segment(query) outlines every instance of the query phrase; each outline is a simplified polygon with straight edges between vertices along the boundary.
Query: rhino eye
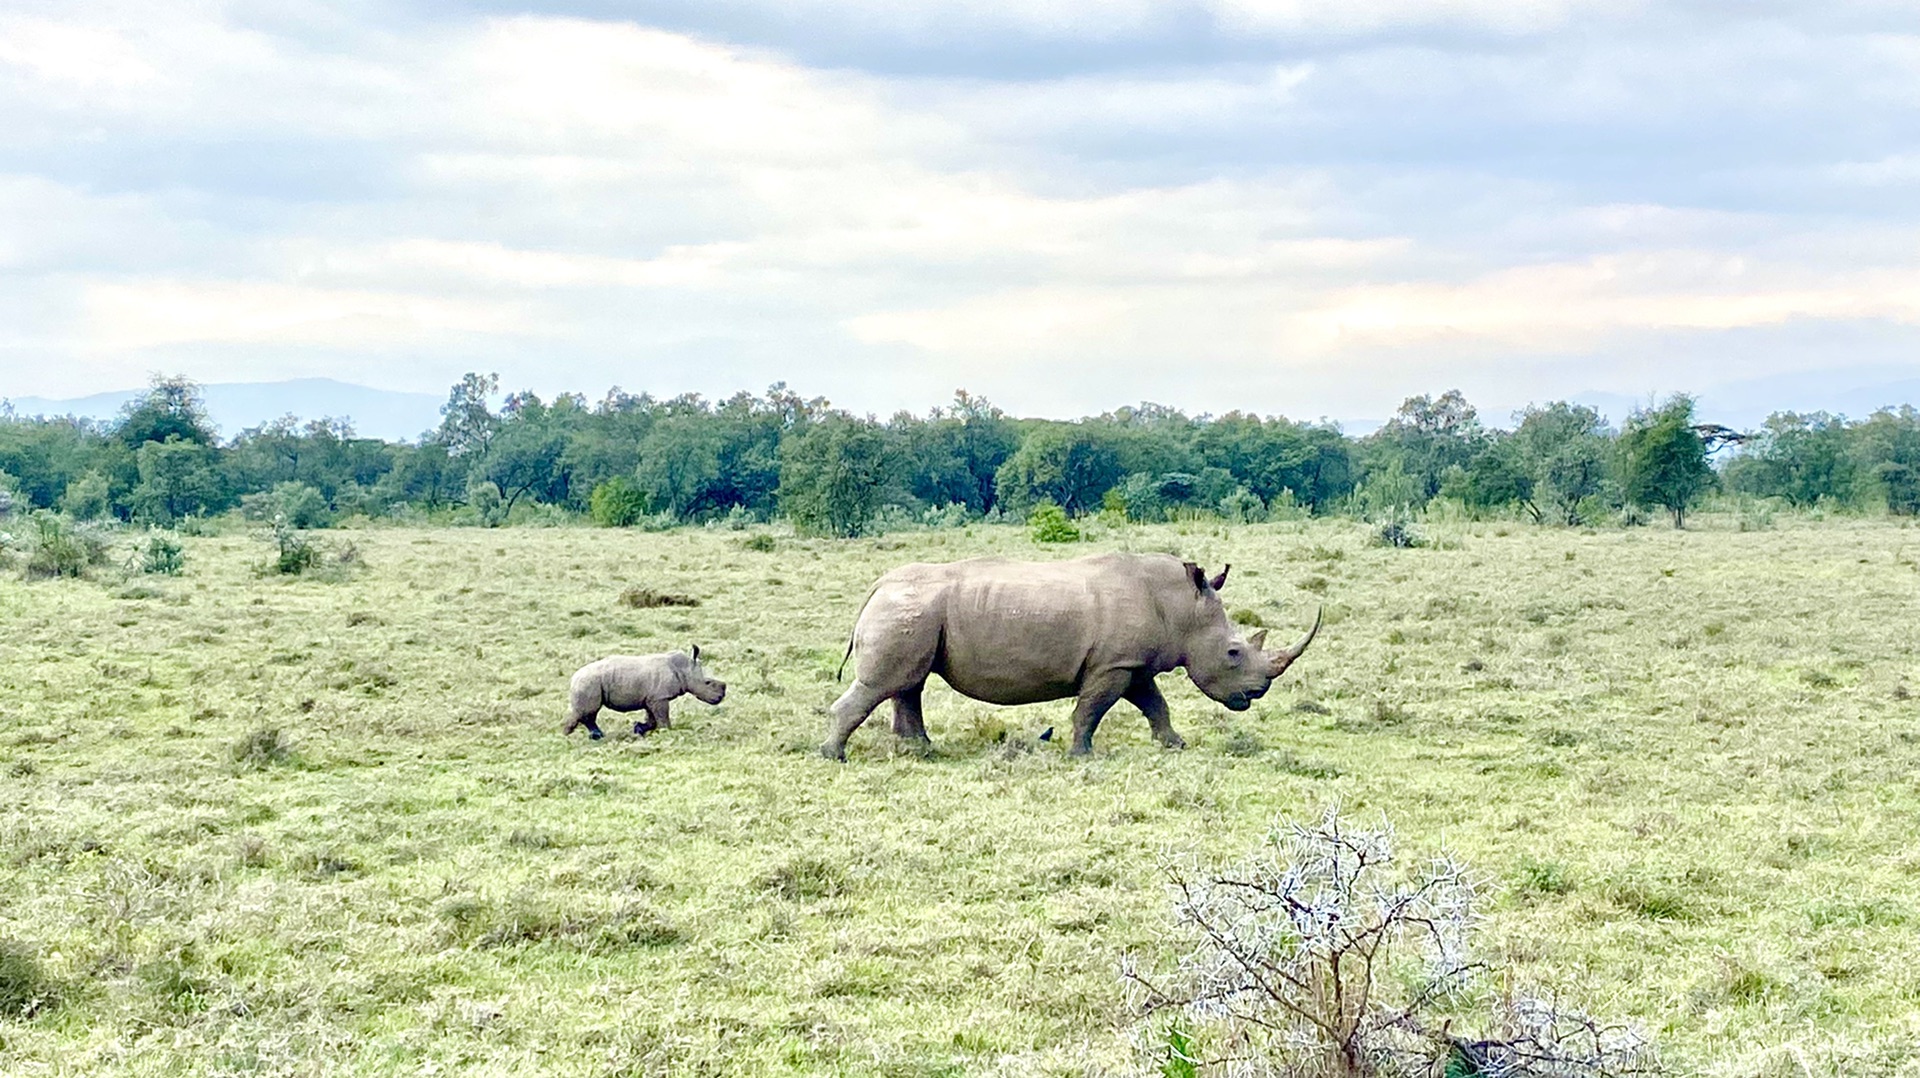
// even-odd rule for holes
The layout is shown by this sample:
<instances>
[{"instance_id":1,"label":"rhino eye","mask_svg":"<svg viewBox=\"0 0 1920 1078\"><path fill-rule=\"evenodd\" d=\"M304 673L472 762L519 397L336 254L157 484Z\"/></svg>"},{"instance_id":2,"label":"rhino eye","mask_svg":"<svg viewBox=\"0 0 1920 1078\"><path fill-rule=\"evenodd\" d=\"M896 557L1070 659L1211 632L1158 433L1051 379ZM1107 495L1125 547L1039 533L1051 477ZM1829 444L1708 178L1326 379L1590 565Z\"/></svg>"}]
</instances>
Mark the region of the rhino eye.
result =
<instances>
[{"instance_id":1,"label":"rhino eye","mask_svg":"<svg viewBox=\"0 0 1920 1078\"><path fill-rule=\"evenodd\" d=\"M1227 652L1228 658L1238 660L1242 655L1242 650L1238 647L1230 647Z\"/></svg>"}]
</instances>

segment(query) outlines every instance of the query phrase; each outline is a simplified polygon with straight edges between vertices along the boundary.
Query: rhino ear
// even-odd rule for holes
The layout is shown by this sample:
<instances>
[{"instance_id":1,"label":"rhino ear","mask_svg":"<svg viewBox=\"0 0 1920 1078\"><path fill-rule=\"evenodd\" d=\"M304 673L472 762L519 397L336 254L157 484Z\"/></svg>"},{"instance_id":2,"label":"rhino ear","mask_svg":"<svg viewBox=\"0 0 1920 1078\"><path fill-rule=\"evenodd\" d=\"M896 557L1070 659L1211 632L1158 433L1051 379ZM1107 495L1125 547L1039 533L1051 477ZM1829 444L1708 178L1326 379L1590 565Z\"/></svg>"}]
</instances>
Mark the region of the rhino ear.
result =
<instances>
[{"instance_id":1,"label":"rhino ear","mask_svg":"<svg viewBox=\"0 0 1920 1078\"><path fill-rule=\"evenodd\" d=\"M700 655L700 650L699 645L695 644L691 646L691 657L694 662L698 662Z\"/></svg>"},{"instance_id":2,"label":"rhino ear","mask_svg":"<svg viewBox=\"0 0 1920 1078\"><path fill-rule=\"evenodd\" d=\"M1204 593L1208 589L1204 570L1196 564L1191 562L1184 562L1184 566L1196 590Z\"/></svg>"},{"instance_id":3,"label":"rhino ear","mask_svg":"<svg viewBox=\"0 0 1920 1078\"><path fill-rule=\"evenodd\" d=\"M1220 572L1208 581L1209 586L1215 591L1219 591L1225 584L1231 565L1227 563Z\"/></svg>"}]
</instances>

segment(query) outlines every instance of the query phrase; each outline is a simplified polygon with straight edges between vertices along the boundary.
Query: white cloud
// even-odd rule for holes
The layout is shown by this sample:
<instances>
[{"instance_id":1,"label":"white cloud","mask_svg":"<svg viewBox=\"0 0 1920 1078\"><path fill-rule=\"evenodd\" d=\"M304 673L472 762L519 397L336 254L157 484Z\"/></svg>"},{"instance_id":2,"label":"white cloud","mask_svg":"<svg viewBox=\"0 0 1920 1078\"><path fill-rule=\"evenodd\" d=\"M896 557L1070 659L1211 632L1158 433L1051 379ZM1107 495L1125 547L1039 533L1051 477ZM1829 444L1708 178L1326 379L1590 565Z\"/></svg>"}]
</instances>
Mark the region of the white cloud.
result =
<instances>
[{"instance_id":1,"label":"white cloud","mask_svg":"<svg viewBox=\"0 0 1920 1078\"><path fill-rule=\"evenodd\" d=\"M1558 27L1577 16L1590 13L1622 14L1642 5L1621 0L1375 0L1369 3L1352 0L1214 0L1213 6L1231 26L1257 32L1303 32L1364 33L1411 26L1466 25L1506 33L1538 32Z\"/></svg>"},{"instance_id":2,"label":"white cloud","mask_svg":"<svg viewBox=\"0 0 1920 1078\"><path fill-rule=\"evenodd\" d=\"M1405 0L1370 6L1319 0L1220 0L1212 8L1246 57L1100 68L1014 80L993 72L913 78L809 67L790 55L629 24L537 16L351 27L320 44L240 23L232 9L191 3L79 10L73 18L0 18L0 109L20 117L22 134L0 183L0 267L19 277L0 395L96 389L99 372L216 363L269 377L359 370L391 385L432 390L463 368L488 366L537 389L727 389L784 379L863 409L925 408L925 387L967 385L1022 410L1064 415L1150 395L1200 409L1379 410L1406 394L1528 366L1549 386L1540 355L1595 355L1683 335L1695 343L1675 375L1716 363L1715 334L1751 334L1810 323L1920 325L1914 227L1902 220L1842 219L1763 199L1664 190L1660 166L1705 184L1683 156L1634 158L1634 137L1677 146L1712 130L1668 130L1646 102L1657 97L1734 113L1745 97L1818 115L1811 31L1751 30L1653 47L1623 34L1633 10L1581 0ZM979 2L946 8L818 0L804 11L925 35L1006 26L1022 34L1119 40L1196 9L1127 0L1081 7ZM1766 166L1831 190L1900 186L1912 177L1910 152L1856 140ZM1870 57L1878 99L1900 101L1902 43L1883 40ZM1397 30L1436 33L1420 46L1298 44ZM1620 177L1588 176L1593 139L1619 139ZM1794 78L1741 82L1756 55ZM653 372L609 369L607 355L652 357ZM1586 389L1596 367L1586 359L1560 376ZM1259 41L1290 43L1286 59L1258 53ZM1533 157L1575 156L1559 173Z\"/></svg>"},{"instance_id":3,"label":"white cloud","mask_svg":"<svg viewBox=\"0 0 1920 1078\"><path fill-rule=\"evenodd\" d=\"M512 306L451 300L434 296L304 287L299 285L256 281L145 280L126 283L92 283L85 286L88 348L110 354L178 344L253 343L385 348L470 334L524 333L530 323L525 312Z\"/></svg>"}]
</instances>

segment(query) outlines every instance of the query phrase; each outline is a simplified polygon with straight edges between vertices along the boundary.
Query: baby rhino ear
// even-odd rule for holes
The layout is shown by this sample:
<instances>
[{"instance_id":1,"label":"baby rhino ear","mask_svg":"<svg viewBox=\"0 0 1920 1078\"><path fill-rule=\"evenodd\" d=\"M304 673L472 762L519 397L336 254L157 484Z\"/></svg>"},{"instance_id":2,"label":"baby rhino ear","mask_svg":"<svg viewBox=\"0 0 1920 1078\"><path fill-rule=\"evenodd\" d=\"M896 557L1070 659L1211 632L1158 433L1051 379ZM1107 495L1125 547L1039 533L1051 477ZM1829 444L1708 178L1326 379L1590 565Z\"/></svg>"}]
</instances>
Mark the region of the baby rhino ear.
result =
<instances>
[{"instance_id":1,"label":"baby rhino ear","mask_svg":"<svg viewBox=\"0 0 1920 1078\"><path fill-rule=\"evenodd\" d=\"M700 656L700 650L699 645L695 644L691 646L691 658L697 662Z\"/></svg>"}]
</instances>

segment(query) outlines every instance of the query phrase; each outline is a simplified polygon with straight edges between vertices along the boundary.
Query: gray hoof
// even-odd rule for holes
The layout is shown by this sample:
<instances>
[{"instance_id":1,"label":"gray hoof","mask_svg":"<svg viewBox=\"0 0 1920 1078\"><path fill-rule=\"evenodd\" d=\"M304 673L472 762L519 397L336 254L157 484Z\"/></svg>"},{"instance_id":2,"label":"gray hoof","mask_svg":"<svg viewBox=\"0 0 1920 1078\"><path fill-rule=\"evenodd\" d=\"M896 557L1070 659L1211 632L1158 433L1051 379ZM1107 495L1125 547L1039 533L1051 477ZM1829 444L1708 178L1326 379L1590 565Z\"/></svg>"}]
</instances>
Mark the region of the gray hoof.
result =
<instances>
[{"instance_id":1,"label":"gray hoof","mask_svg":"<svg viewBox=\"0 0 1920 1078\"><path fill-rule=\"evenodd\" d=\"M604 733L598 729L589 731L589 738L592 740L600 740L604 738Z\"/></svg>"}]
</instances>

